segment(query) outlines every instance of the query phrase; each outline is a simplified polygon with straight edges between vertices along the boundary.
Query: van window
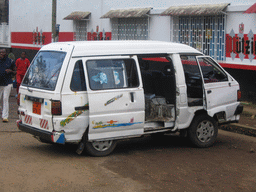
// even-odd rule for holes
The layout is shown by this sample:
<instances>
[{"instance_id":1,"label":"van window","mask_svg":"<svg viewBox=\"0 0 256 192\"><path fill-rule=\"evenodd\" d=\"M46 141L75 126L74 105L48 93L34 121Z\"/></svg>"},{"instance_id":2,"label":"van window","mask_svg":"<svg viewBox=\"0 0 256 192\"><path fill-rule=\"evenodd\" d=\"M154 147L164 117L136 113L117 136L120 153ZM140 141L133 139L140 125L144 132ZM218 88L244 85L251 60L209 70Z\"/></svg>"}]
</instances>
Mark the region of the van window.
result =
<instances>
[{"instance_id":1,"label":"van window","mask_svg":"<svg viewBox=\"0 0 256 192\"><path fill-rule=\"evenodd\" d=\"M228 78L225 72L218 66L215 63L210 57L199 57L198 60L200 66L203 74L204 82L205 83L219 82L228 81Z\"/></svg>"},{"instance_id":2,"label":"van window","mask_svg":"<svg viewBox=\"0 0 256 192\"><path fill-rule=\"evenodd\" d=\"M136 65L134 60L132 59L108 59L106 60L93 60L87 61L87 68L90 87L93 90L112 89L123 88L138 87L139 83Z\"/></svg>"},{"instance_id":3,"label":"van window","mask_svg":"<svg viewBox=\"0 0 256 192\"><path fill-rule=\"evenodd\" d=\"M82 60L80 60L76 62L73 73L71 81L70 89L73 91L86 91L86 87L85 80L84 70L82 62Z\"/></svg>"},{"instance_id":4,"label":"van window","mask_svg":"<svg viewBox=\"0 0 256 192\"><path fill-rule=\"evenodd\" d=\"M181 61L183 66L187 88L187 94L188 98L203 98L202 81L201 73L199 67L197 63L196 56L192 55L181 55Z\"/></svg>"},{"instance_id":5,"label":"van window","mask_svg":"<svg viewBox=\"0 0 256 192\"><path fill-rule=\"evenodd\" d=\"M65 52L44 51L38 53L36 57L31 64L30 68L29 69L24 78L22 85L41 89L54 90L56 85L59 74L60 71L66 54Z\"/></svg>"}]
</instances>

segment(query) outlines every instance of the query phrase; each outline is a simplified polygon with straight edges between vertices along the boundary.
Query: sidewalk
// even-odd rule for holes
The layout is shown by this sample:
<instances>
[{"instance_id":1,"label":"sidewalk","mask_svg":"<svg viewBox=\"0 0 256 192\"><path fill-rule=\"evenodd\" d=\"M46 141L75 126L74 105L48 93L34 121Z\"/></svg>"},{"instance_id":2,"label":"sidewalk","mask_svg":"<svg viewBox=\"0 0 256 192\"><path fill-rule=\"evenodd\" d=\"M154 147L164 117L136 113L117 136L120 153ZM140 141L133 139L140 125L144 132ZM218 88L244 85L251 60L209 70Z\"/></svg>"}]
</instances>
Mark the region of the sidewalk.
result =
<instances>
[{"instance_id":1,"label":"sidewalk","mask_svg":"<svg viewBox=\"0 0 256 192\"><path fill-rule=\"evenodd\" d=\"M225 125L218 127L223 130L230 131L238 133L256 137L256 105L243 104L243 101L242 103L244 107L244 110L240 118L240 119L239 123L235 123ZM16 121L18 120L18 116L17 111L18 107L16 97L15 99L16 92L16 88L14 88L11 93L10 98L10 107L9 122L4 124L1 120L0 123L0 132L15 132L20 131L17 127ZM2 110L1 109L0 112L0 116L2 112ZM1 102L0 106L2 106L2 99Z\"/></svg>"}]
</instances>

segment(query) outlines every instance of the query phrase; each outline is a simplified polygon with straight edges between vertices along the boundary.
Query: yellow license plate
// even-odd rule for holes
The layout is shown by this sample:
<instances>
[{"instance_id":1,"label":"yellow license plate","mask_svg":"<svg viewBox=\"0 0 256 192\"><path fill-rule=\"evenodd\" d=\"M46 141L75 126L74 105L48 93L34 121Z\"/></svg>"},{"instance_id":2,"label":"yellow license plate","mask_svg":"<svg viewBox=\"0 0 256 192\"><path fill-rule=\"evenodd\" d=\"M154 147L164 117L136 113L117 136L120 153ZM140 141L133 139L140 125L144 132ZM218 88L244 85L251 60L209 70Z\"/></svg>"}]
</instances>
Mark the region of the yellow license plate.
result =
<instances>
[{"instance_id":1,"label":"yellow license plate","mask_svg":"<svg viewBox=\"0 0 256 192\"><path fill-rule=\"evenodd\" d=\"M33 102L33 113L40 115L41 115L41 103L39 102Z\"/></svg>"}]
</instances>

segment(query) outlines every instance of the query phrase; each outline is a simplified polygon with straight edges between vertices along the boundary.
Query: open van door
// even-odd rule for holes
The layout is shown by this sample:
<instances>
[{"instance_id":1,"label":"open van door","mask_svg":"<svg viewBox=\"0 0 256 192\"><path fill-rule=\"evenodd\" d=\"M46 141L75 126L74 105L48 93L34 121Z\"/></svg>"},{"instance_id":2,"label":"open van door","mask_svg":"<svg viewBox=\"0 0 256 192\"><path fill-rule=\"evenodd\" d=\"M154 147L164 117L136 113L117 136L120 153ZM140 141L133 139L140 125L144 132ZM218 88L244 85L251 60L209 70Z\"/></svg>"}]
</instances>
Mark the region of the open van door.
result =
<instances>
[{"instance_id":1,"label":"open van door","mask_svg":"<svg viewBox=\"0 0 256 192\"><path fill-rule=\"evenodd\" d=\"M237 90L239 90L239 86L238 82L233 79L228 73L209 56L197 56L197 61L201 71L203 80L204 96L204 105L209 115L212 116L217 112L221 111L225 112L225 117L227 121L233 116L237 106L238 105L237 100Z\"/></svg>"},{"instance_id":2,"label":"open van door","mask_svg":"<svg viewBox=\"0 0 256 192\"><path fill-rule=\"evenodd\" d=\"M117 138L121 138L127 136L139 135L143 134L144 120L144 94L139 73L139 66L136 58L115 56L111 57L99 57L87 58L84 60L86 64L88 92L89 108L89 122L88 141L103 140L109 140Z\"/></svg>"}]
</instances>

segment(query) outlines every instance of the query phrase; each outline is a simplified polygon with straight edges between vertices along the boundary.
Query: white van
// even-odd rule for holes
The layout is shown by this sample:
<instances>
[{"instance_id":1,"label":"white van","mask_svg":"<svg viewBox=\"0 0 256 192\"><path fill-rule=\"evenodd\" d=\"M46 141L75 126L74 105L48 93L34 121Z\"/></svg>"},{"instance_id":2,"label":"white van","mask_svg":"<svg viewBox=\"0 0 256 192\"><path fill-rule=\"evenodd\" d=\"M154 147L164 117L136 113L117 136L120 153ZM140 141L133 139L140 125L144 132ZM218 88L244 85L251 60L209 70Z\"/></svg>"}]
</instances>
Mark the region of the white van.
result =
<instances>
[{"instance_id":1,"label":"white van","mask_svg":"<svg viewBox=\"0 0 256 192\"><path fill-rule=\"evenodd\" d=\"M189 137L193 144L199 147L210 147L216 139L219 124L238 121L243 108L239 103L240 95L238 82L210 57L204 55L195 49L186 45L168 42L148 41L86 41L82 42L74 42L52 43L43 47L36 55L20 86L20 92L19 119L18 126L20 130L31 134L43 142L64 144L69 142L78 144L77 153L81 153L84 148L92 156L104 156L109 154L114 150L117 140L134 137L140 137L146 134L160 134L178 132Z\"/></svg>"}]
</instances>

